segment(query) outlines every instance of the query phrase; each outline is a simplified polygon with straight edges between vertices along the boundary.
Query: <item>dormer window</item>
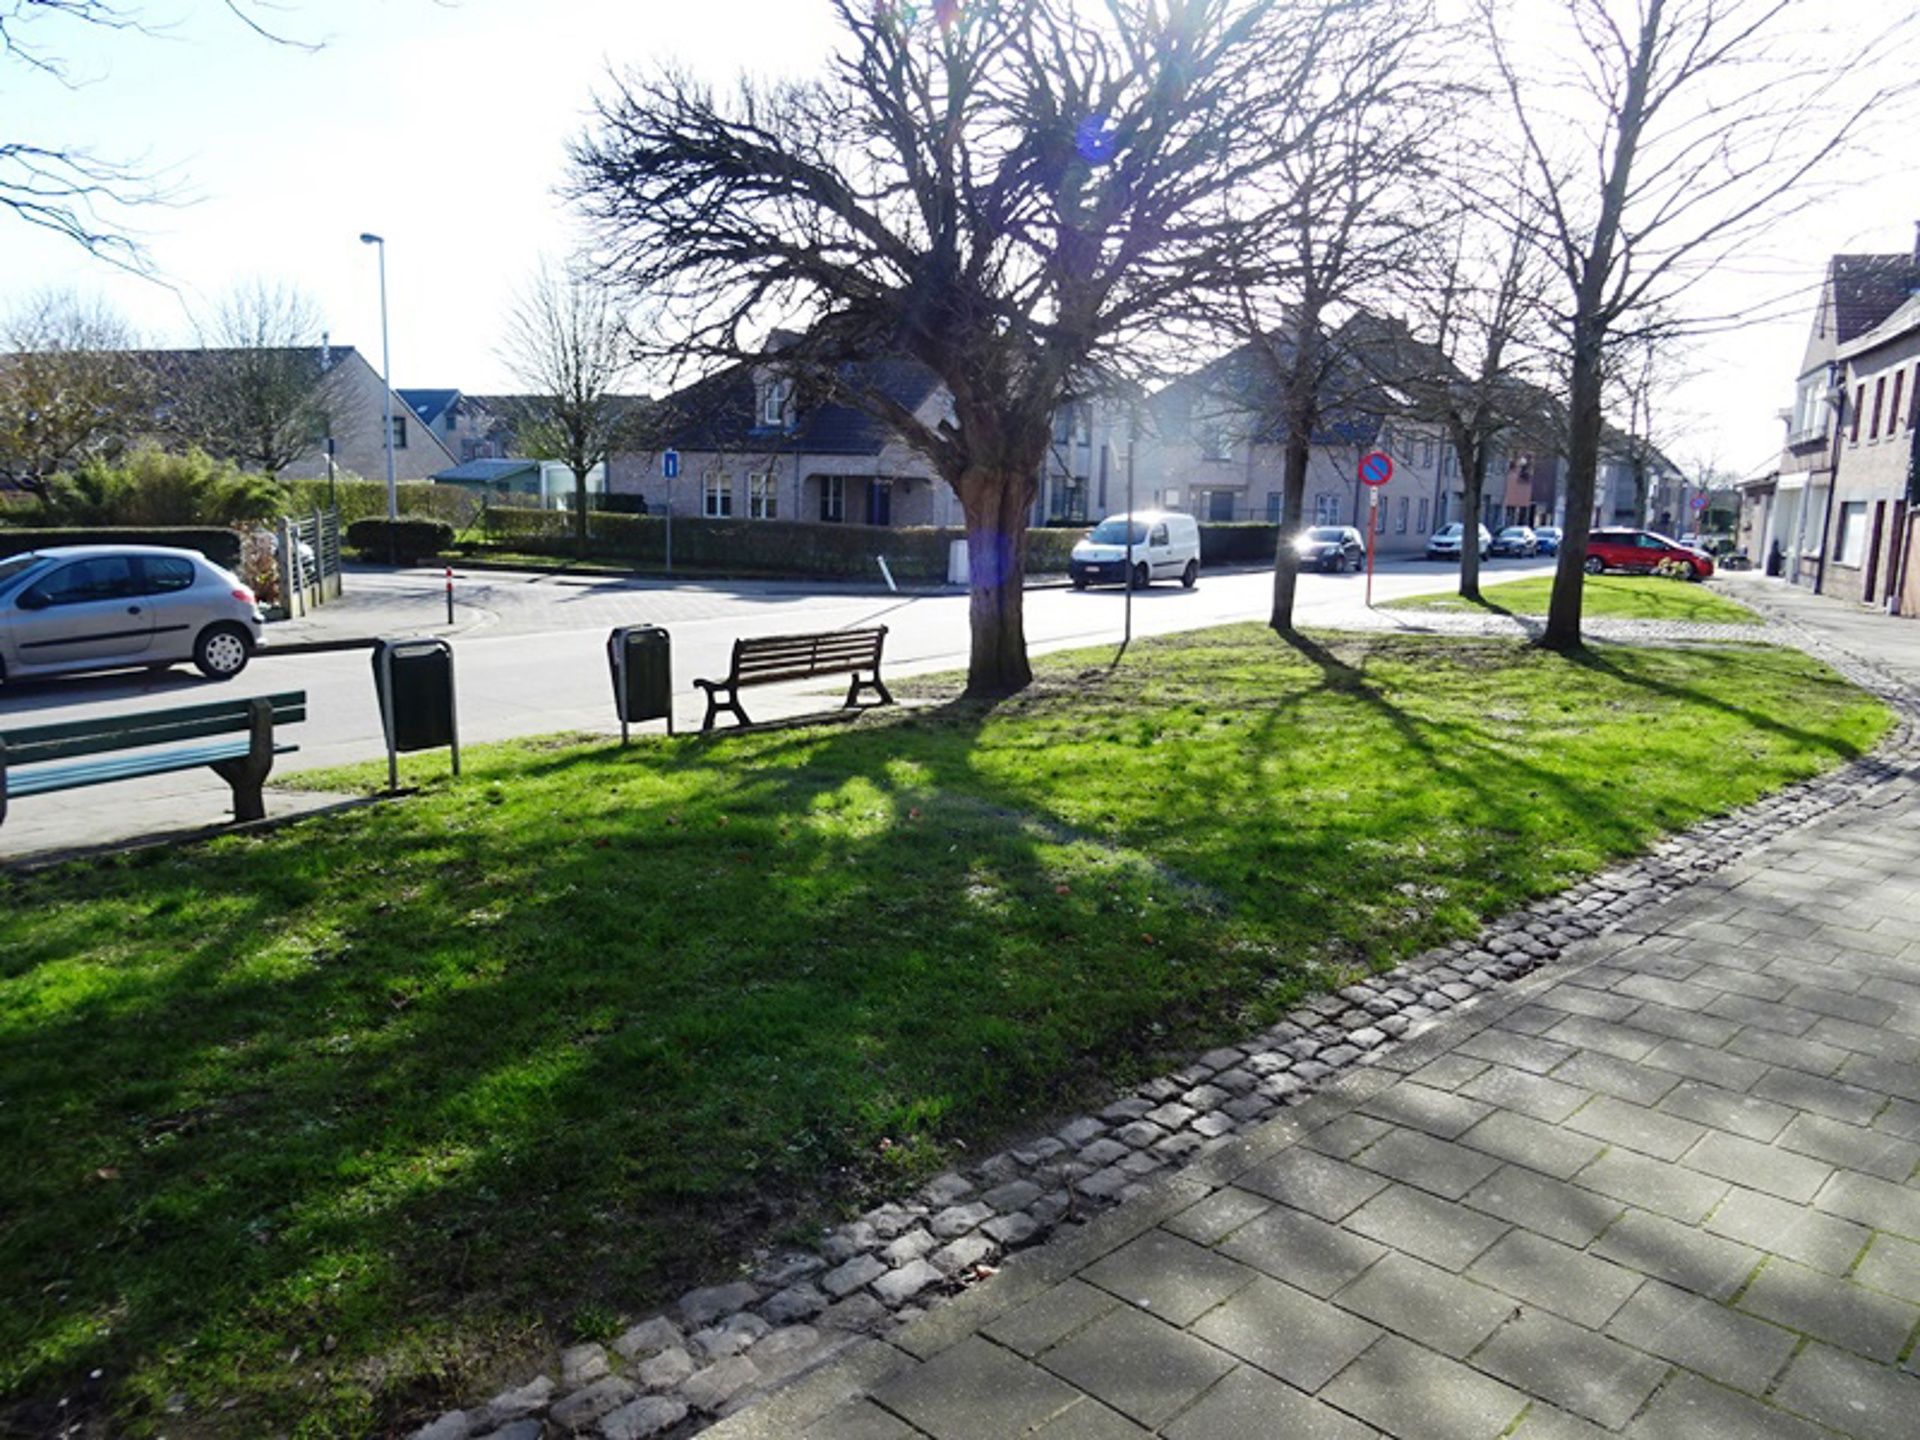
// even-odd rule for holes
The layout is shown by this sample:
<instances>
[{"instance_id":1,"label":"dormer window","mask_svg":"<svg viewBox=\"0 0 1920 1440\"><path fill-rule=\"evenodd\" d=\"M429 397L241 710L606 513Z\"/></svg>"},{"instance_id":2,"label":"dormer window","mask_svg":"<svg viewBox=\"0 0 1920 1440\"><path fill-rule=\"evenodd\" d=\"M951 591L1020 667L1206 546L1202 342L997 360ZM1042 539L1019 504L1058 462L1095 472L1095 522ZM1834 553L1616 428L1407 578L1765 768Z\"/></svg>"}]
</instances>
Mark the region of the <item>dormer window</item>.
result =
<instances>
[{"instance_id":1,"label":"dormer window","mask_svg":"<svg viewBox=\"0 0 1920 1440\"><path fill-rule=\"evenodd\" d=\"M769 380L762 385L760 422L764 427L781 428L786 424L790 385L787 381Z\"/></svg>"}]
</instances>

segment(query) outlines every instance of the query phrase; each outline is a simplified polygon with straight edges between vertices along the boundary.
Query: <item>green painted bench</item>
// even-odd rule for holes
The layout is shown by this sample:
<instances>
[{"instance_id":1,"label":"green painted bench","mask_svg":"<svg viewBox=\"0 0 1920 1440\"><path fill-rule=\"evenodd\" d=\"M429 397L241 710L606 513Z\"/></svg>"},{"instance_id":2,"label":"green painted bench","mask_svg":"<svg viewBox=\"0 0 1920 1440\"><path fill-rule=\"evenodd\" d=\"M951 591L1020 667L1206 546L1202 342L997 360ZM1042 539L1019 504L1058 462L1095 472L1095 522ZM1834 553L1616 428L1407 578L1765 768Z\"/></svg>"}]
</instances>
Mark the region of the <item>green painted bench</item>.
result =
<instances>
[{"instance_id":1,"label":"green painted bench","mask_svg":"<svg viewBox=\"0 0 1920 1440\"><path fill-rule=\"evenodd\" d=\"M204 767L213 768L232 788L236 820L264 819L263 787L276 755L293 752L299 747L276 740L276 728L305 721L306 693L298 691L263 697L0 731L0 823L4 822L10 799Z\"/></svg>"}]
</instances>

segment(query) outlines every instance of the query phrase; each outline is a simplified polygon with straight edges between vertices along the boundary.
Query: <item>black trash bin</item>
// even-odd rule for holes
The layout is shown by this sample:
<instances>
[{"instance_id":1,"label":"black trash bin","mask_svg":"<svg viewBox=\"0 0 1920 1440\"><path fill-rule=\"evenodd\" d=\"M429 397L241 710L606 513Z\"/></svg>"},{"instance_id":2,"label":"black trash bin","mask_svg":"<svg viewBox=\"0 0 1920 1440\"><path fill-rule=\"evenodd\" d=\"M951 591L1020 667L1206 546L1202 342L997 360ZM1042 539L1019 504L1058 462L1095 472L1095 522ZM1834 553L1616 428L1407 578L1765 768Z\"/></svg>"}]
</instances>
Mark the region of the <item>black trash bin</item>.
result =
<instances>
[{"instance_id":1,"label":"black trash bin","mask_svg":"<svg viewBox=\"0 0 1920 1440\"><path fill-rule=\"evenodd\" d=\"M663 718L669 735L673 735L671 652L670 633L662 627L643 625L615 629L608 638L608 656L623 744L628 741L629 724Z\"/></svg>"},{"instance_id":2,"label":"black trash bin","mask_svg":"<svg viewBox=\"0 0 1920 1440\"><path fill-rule=\"evenodd\" d=\"M453 773L459 774L458 728L451 644L441 639L377 640L372 655L372 669L389 753L390 785L397 785L397 754L442 747L451 749Z\"/></svg>"}]
</instances>

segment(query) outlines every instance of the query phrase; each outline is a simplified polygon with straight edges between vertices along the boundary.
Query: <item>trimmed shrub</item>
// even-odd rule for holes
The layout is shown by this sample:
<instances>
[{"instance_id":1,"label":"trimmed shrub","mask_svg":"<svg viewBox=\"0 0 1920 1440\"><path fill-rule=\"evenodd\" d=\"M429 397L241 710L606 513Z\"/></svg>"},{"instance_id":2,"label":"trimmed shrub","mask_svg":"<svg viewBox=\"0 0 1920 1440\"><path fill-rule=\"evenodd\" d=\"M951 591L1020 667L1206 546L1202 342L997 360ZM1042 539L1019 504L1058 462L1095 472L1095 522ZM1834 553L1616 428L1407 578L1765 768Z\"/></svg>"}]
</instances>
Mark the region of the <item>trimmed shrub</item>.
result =
<instances>
[{"instance_id":1,"label":"trimmed shrub","mask_svg":"<svg viewBox=\"0 0 1920 1440\"><path fill-rule=\"evenodd\" d=\"M1272 563L1275 559L1279 530L1278 525L1261 522L1234 522L1230 523L1203 523L1199 526L1202 564L1243 563Z\"/></svg>"},{"instance_id":2,"label":"trimmed shrub","mask_svg":"<svg viewBox=\"0 0 1920 1440\"><path fill-rule=\"evenodd\" d=\"M395 488L401 514L440 520L452 525L457 532L474 523L481 506L475 493L463 487L426 481L401 481ZM388 509L384 482L365 480L354 475L337 478L333 488L333 504L338 508L344 525L363 519L384 519ZM329 486L324 479L283 480L289 514L302 515L329 508Z\"/></svg>"},{"instance_id":3,"label":"trimmed shrub","mask_svg":"<svg viewBox=\"0 0 1920 1440\"><path fill-rule=\"evenodd\" d=\"M938 584L946 579L950 544L965 537L959 528L873 526L790 521L677 517L673 524L674 563L691 571L799 578L878 579L876 557L884 556L896 580ZM571 512L489 506L484 516L486 543L505 551L570 558L576 553ZM590 552L593 557L623 559L645 568L665 566L665 518L594 511L589 516ZM1070 549L1086 532L1082 529L1045 528L1028 531L1028 571L1040 574L1064 574Z\"/></svg>"},{"instance_id":4,"label":"trimmed shrub","mask_svg":"<svg viewBox=\"0 0 1920 1440\"><path fill-rule=\"evenodd\" d=\"M435 556L452 546L455 531L447 522L430 517L402 516L398 521L390 522L383 518L357 520L348 525L346 535L348 545L366 559L373 561L386 561L390 555L400 564L410 564Z\"/></svg>"},{"instance_id":5,"label":"trimmed shrub","mask_svg":"<svg viewBox=\"0 0 1920 1440\"><path fill-rule=\"evenodd\" d=\"M115 544L152 545L194 550L225 569L236 570L241 562L242 535L233 530L208 527L138 527L30 528L0 527L0 558L29 551L64 546Z\"/></svg>"}]
</instances>

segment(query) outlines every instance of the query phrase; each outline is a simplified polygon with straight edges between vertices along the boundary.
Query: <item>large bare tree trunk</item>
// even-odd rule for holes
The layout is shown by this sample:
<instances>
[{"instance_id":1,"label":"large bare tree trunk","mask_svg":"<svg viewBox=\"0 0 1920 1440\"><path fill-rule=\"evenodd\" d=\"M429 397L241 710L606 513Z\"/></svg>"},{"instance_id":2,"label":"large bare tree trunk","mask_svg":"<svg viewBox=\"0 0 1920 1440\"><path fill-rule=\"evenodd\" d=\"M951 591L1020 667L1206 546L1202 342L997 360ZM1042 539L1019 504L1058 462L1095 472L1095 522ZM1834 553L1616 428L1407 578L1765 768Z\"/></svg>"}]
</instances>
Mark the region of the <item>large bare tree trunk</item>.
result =
<instances>
[{"instance_id":1,"label":"large bare tree trunk","mask_svg":"<svg viewBox=\"0 0 1920 1440\"><path fill-rule=\"evenodd\" d=\"M1466 443L1461 447L1459 457L1462 462L1463 490L1459 593L1463 598L1477 602L1481 600L1478 537L1479 518L1483 504L1489 448L1484 441Z\"/></svg>"},{"instance_id":2,"label":"large bare tree trunk","mask_svg":"<svg viewBox=\"0 0 1920 1440\"><path fill-rule=\"evenodd\" d=\"M1584 572L1595 491L1602 424L1601 346L1596 338L1582 333L1575 341L1571 378L1566 511L1547 624L1539 643L1556 651L1580 649Z\"/></svg>"},{"instance_id":3,"label":"large bare tree trunk","mask_svg":"<svg viewBox=\"0 0 1920 1440\"><path fill-rule=\"evenodd\" d=\"M1309 459L1308 437L1296 428L1286 446L1283 477L1282 511L1275 557L1273 599L1270 628L1284 635L1293 632L1293 616L1299 568L1299 553L1295 544L1303 525L1304 491Z\"/></svg>"},{"instance_id":4,"label":"large bare tree trunk","mask_svg":"<svg viewBox=\"0 0 1920 1440\"><path fill-rule=\"evenodd\" d=\"M1024 634L1024 585L1033 482L1019 471L970 476L960 489L966 523L969 564L971 649L966 696L976 698L999 698L1018 692L1033 681Z\"/></svg>"}]
</instances>

